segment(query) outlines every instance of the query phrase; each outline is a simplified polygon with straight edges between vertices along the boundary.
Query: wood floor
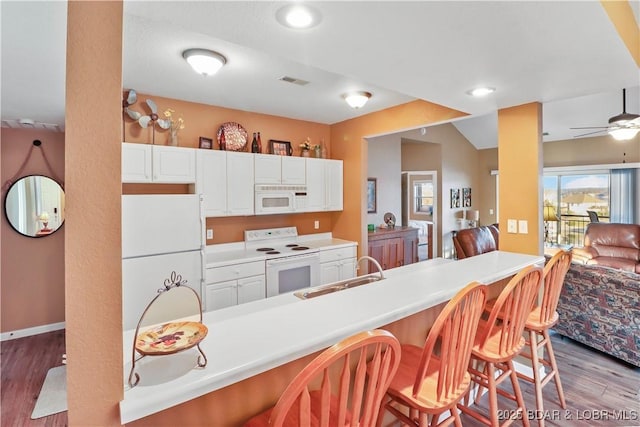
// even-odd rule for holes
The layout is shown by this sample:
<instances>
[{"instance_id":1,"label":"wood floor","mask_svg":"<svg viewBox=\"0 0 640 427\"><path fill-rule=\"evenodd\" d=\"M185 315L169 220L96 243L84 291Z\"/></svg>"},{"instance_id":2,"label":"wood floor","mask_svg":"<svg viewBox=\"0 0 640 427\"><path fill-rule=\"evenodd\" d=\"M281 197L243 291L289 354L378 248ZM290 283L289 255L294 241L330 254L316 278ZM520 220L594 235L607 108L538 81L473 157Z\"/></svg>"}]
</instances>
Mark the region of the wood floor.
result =
<instances>
[{"instance_id":1,"label":"wood floor","mask_svg":"<svg viewBox=\"0 0 640 427\"><path fill-rule=\"evenodd\" d=\"M640 369L627 364L568 339L553 334L552 338L567 402L567 410L560 408L553 384L549 384L544 388L546 423L547 427L566 426L640 426ZM61 357L64 352L64 330L0 343L1 361L1 379L0 426L5 427L47 427L67 426L67 412L31 421L30 416L47 372L52 367L61 366ZM532 385L520 381L528 410L536 408ZM472 427L481 424L469 417L463 416L463 425ZM487 399L483 398L479 404L486 409ZM627 420L614 419L625 415ZM509 409L508 402L500 406ZM537 422L533 420L530 425L536 426Z\"/></svg>"}]
</instances>

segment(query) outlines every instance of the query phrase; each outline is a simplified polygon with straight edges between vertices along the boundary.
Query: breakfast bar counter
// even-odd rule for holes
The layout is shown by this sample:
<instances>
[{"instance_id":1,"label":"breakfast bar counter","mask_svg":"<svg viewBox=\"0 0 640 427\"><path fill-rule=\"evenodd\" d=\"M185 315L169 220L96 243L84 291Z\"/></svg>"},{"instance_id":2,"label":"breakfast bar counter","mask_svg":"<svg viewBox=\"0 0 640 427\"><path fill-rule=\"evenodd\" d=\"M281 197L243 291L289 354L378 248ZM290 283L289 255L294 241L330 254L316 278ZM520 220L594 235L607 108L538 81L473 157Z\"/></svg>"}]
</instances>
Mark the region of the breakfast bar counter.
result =
<instances>
[{"instance_id":1,"label":"breakfast bar counter","mask_svg":"<svg viewBox=\"0 0 640 427\"><path fill-rule=\"evenodd\" d=\"M124 391L124 398L120 403L121 423L132 425L170 425L182 419L184 425L213 425L221 427L239 425L250 416L273 404L292 376L318 352L359 331L385 327L402 335L400 326L405 320L442 306L469 282L476 281L489 284L504 281L525 267L534 264L543 265L544 257L497 251L453 262L439 258L385 271L385 279L366 285L305 300L287 294L203 314L203 322L208 328L208 335L200 345L209 360L205 368L194 368L197 354L193 348L180 354L143 359L137 364L141 377L140 384ZM124 332L123 343L124 365L123 376L127 385L134 330ZM426 336L427 323L421 336Z\"/></svg>"}]
</instances>

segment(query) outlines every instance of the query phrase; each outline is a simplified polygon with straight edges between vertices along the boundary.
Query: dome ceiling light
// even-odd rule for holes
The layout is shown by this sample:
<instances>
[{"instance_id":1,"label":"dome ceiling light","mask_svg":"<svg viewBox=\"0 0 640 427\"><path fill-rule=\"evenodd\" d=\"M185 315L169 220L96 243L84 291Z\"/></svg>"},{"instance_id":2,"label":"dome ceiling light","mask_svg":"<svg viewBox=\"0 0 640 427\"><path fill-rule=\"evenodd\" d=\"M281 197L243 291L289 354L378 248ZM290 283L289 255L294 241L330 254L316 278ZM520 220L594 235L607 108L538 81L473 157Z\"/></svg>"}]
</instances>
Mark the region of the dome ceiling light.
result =
<instances>
[{"instance_id":1,"label":"dome ceiling light","mask_svg":"<svg viewBox=\"0 0 640 427\"><path fill-rule=\"evenodd\" d=\"M487 87L479 87L468 91L466 93L474 97L483 97L494 92L495 92L495 88Z\"/></svg>"},{"instance_id":2,"label":"dome ceiling light","mask_svg":"<svg viewBox=\"0 0 640 427\"><path fill-rule=\"evenodd\" d=\"M279 9L276 13L276 20L282 25L288 28L297 29L308 29L318 25L321 20L321 16L318 10L306 5L297 3L285 6Z\"/></svg>"},{"instance_id":3,"label":"dome ceiling light","mask_svg":"<svg viewBox=\"0 0 640 427\"><path fill-rule=\"evenodd\" d=\"M198 74L208 76L216 74L226 63L226 58L222 55L214 51L196 48L194 49L188 49L183 52L182 56Z\"/></svg>"},{"instance_id":4,"label":"dome ceiling light","mask_svg":"<svg viewBox=\"0 0 640 427\"><path fill-rule=\"evenodd\" d=\"M343 95L343 97L350 107L357 109L363 107L372 95L371 93L363 91L359 91L355 92L350 92Z\"/></svg>"}]
</instances>

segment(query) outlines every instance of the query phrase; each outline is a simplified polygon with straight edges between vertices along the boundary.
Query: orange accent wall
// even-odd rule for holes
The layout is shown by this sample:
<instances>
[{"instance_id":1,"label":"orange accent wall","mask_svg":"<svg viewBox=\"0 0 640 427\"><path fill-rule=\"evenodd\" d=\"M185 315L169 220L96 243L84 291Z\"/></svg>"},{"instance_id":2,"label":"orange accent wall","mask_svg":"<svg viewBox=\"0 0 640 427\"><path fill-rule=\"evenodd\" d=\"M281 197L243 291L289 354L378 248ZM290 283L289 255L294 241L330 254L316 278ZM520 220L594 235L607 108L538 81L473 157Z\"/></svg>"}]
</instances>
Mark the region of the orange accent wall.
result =
<instances>
[{"instance_id":1,"label":"orange accent wall","mask_svg":"<svg viewBox=\"0 0 640 427\"><path fill-rule=\"evenodd\" d=\"M156 103L160 117L164 117L163 112L168 108L175 110L174 117L183 117L186 127L178 132L179 146L195 148L199 148L199 137L206 137L214 140L214 149L220 149L217 140L217 132L221 124L228 122L235 122L241 124L248 133L248 143L245 151L249 151L253 132L261 132L262 152L268 153L270 139L292 142L293 155L300 155L299 144L309 137L312 145L324 143L328 156L331 156L331 146L329 125L318 123L209 105L138 93L138 101L128 108L144 114L151 113L144 100L151 99ZM153 137L153 131L151 127L143 128L136 122L125 115L124 120L124 141L138 143L152 143ZM169 131L155 127L155 145L168 145Z\"/></svg>"},{"instance_id":2,"label":"orange accent wall","mask_svg":"<svg viewBox=\"0 0 640 427\"><path fill-rule=\"evenodd\" d=\"M359 243L358 250L360 256L367 251L366 205L367 147L364 137L384 134L417 127L427 124L448 120L466 115L465 113L425 101L417 100L411 102L338 123L331 126L331 137L333 158L344 160L344 210L333 214L333 230L334 234Z\"/></svg>"},{"instance_id":3,"label":"orange accent wall","mask_svg":"<svg viewBox=\"0 0 640 427\"><path fill-rule=\"evenodd\" d=\"M498 136L499 196L500 250L531 254L542 254L541 214L542 198L542 107L540 103L530 103L498 111ZM507 233L507 219L528 220L528 234L515 234Z\"/></svg>"},{"instance_id":4,"label":"orange accent wall","mask_svg":"<svg viewBox=\"0 0 640 427\"><path fill-rule=\"evenodd\" d=\"M6 332L61 322L65 320L64 310L65 290L65 225L51 235L40 238L29 238L18 233L10 226L3 212L0 229L1 239L1 321L1 331ZM3 204L8 190L7 181L14 177L25 160L34 140L42 140L41 147L34 147L30 158L19 177L35 174L45 175L54 178L44 160L44 153L57 178L64 180L65 172L64 167L65 137L63 133L47 131L1 128L1 175L2 191L1 198Z\"/></svg>"},{"instance_id":5,"label":"orange accent wall","mask_svg":"<svg viewBox=\"0 0 640 427\"><path fill-rule=\"evenodd\" d=\"M122 121L121 117L123 1L86 2L72 1L68 3L67 35L65 168L66 172L66 239L65 243L66 293L66 329L68 421L70 426L120 426L118 403L123 396L121 233L121 157Z\"/></svg>"},{"instance_id":6,"label":"orange accent wall","mask_svg":"<svg viewBox=\"0 0 640 427\"><path fill-rule=\"evenodd\" d=\"M602 5L610 19L616 28L621 38L627 47L631 55L634 59L638 67L640 67L640 24L634 17L634 12L628 1L621 1L601 0Z\"/></svg>"}]
</instances>

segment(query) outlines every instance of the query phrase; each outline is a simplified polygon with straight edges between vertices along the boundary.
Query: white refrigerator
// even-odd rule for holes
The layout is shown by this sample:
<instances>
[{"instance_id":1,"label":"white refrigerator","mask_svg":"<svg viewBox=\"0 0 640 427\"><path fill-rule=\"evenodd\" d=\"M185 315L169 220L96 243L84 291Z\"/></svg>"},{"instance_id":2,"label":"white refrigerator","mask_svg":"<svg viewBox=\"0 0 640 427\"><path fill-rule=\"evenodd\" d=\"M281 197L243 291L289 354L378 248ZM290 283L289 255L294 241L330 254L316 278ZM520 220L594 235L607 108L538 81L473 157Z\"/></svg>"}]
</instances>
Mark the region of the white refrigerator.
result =
<instances>
[{"instance_id":1,"label":"white refrigerator","mask_svg":"<svg viewBox=\"0 0 640 427\"><path fill-rule=\"evenodd\" d=\"M122 228L123 326L124 330L135 328L145 308L164 286L164 280L170 277L173 271L181 275L186 284L201 295L204 263L204 221L200 196L192 194L172 195L122 195Z\"/></svg>"}]
</instances>

